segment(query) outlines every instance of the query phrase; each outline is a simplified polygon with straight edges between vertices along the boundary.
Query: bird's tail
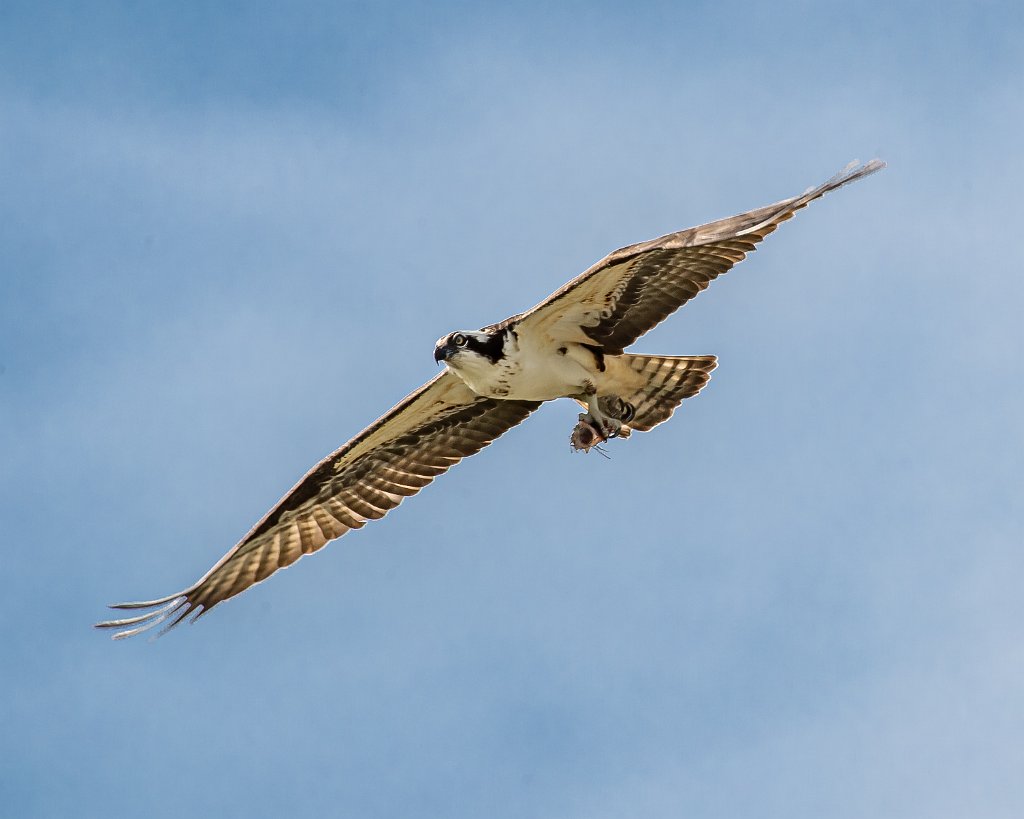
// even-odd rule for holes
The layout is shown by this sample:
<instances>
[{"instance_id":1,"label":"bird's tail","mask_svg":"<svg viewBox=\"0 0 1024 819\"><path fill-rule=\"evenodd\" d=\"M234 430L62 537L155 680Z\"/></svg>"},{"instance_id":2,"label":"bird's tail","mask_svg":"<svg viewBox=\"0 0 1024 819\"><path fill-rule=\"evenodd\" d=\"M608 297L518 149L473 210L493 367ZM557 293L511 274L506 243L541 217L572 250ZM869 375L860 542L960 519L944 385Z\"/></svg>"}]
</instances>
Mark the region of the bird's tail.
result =
<instances>
[{"instance_id":1,"label":"bird's tail","mask_svg":"<svg viewBox=\"0 0 1024 819\"><path fill-rule=\"evenodd\" d=\"M618 359L640 377L642 386L628 394L621 394L616 397L627 406L606 407L603 398L601 408L624 421L632 430L647 431L668 419L684 399L696 395L709 380L711 371L717 366L717 358L713 356L653 356L624 354Z\"/></svg>"}]
</instances>

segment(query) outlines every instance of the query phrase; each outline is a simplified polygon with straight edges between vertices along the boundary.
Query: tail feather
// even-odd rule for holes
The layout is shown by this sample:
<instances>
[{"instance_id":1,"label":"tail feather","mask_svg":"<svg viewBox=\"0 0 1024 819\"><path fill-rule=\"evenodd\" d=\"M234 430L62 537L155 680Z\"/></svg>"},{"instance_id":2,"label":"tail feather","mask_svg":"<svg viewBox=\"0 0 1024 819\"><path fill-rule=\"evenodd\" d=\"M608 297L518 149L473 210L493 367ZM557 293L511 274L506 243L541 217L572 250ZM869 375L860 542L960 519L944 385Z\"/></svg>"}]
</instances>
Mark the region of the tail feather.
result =
<instances>
[{"instance_id":1,"label":"tail feather","mask_svg":"<svg viewBox=\"0 0 1024 819\"><path fill-rule=\"evenodd\" d=\"M620 357L625 364L642 378L644 385L633 393L617 396L633 406L633 417L627 421L631 429L647 431L668 419L683 400L697 394L709 380L711 371L717 366L717 358L713 356L684 356L678 357L634 355L625 354Z\"/></svg>"}]
</instances>

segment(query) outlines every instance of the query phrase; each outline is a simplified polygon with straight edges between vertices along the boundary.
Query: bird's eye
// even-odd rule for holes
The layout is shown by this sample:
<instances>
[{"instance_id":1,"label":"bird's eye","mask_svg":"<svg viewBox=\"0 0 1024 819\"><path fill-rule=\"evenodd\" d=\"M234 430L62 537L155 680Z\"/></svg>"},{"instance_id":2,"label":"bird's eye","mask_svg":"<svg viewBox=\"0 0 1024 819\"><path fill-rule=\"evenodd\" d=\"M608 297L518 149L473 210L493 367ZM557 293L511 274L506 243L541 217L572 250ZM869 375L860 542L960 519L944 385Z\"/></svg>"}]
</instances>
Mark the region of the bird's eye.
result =
<instances>
[{"instance_id":1,"label":"bird's eye","mask_svg":"<svg viewBox=\"0 0 1024 819\"><path fill-rule=\"evenodd\" d=\"M452 343L457 347L463 347L467 344L467 339L465 335L460 333L456 334L452 337Z\"/></svg>"}]
</instances>

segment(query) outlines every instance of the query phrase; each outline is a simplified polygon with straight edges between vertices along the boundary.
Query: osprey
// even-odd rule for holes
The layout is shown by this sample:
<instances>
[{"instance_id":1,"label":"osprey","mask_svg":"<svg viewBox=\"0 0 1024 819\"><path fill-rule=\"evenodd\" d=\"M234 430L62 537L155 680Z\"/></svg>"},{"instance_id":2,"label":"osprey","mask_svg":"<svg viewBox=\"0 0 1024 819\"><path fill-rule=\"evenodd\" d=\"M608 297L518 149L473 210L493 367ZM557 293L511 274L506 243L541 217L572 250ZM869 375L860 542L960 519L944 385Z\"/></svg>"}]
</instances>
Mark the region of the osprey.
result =
<instances>
[{"instance_id":1,"label":"osprey","mask_svg":"<svg viewBox=\"0 0 1024 819\"><path fill-rule=\"evenodd\" d=\"M634 430L647 431L669 418L682 400L698 393L716 365L715 356L657 356L626 354L625 349L754 250L759 242L804 206L828 192L883 168L885 163L875 160L856 168L855 163L825 183L800 195L762 208L615 251L530 310L479 330L452 332L437 341L433 357L446 368L317 465L194 585L157 600L116 604L112 608L145 610L135 616L98 623L97 627L118 629L114 639L128 637L167 621L165 632L191 614L193 619L348 532L382 516L465 457L476 453L547 401L568 396L585 407L571 436L572 448L585 451Z\"/></svg>"}]
</instances>

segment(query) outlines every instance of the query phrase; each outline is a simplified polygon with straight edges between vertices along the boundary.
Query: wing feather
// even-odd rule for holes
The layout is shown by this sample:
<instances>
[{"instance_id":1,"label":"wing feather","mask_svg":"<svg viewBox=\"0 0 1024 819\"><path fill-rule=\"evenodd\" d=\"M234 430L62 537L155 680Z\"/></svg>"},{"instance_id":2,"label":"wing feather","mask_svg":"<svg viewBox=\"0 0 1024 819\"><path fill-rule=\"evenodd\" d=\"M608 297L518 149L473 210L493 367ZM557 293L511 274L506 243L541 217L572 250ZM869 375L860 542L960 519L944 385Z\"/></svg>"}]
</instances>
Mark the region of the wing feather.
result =
<instances>
[{"instance_id":1,"label":"wing feather","mask_svg":"<svg viewBox=\"0 0 1024 819\"><path fill-rule=\"evenodd\" d=\"M502 323L547 332L554 338L597 344L608 354L618 354L739 262L782 223L812 201L841 186L885 167L879 159L858 167L853 164L823 184L799 196L742 214L616 250L532 309Z\"/></svg>"},{"instance_id":2,"label":"wing feather","mask_svg":"<svg viewBox=\"0 0 1024 819\"><path fill-rule=\"evenodd\" d=\"M114 639L129 637L160 624L165 632L191 614L193 620L216 606L352 529L361 528L367 521L378 519L462 459L477 452L534 411L540 402L498 400L481 397L470 391L458 377L445 370L312 469L266 516L198 582L183 591L158 600L118 604L117 609L148 609L137 616L101 622L97 627L119 629Z\"/></svg>"}]
</instances>

